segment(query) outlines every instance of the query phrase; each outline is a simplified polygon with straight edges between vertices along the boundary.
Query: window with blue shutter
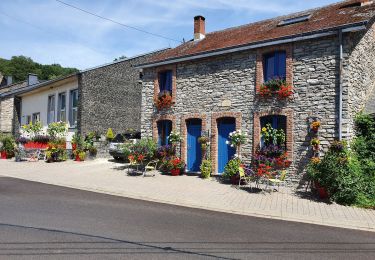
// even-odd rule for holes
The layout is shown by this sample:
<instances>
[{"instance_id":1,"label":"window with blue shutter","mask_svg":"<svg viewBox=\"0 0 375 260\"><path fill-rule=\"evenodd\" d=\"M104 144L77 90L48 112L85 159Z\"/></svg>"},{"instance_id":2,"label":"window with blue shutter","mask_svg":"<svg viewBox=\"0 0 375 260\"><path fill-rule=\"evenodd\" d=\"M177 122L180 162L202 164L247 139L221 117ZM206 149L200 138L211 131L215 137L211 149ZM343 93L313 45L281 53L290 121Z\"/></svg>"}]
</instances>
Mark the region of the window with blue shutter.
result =
<instances>
[{"instance_id":1,"label":"window with blue shutter","mask_svg":"<svg viewBox=\"0 0 375 260\"><path fill-rule=\"evenodd\" d=\"M161 146L166 145L169 143L168 139L172 129L172 121L168 120L160 120L162 121L158 121L157 125L158 129L158 145Z\"/></svg>"},{"instance_id":2,"label":"window with blue shutter","mask_svg":"<svg viewBox=\"0 0 375 260\"><path fill-rule=\"evenodd\" d=\"M168 70L159 73L159 88L160 92L168 91L168 92L172 93L172 70Z\"/></svg>"},{"instance_id":3,"label":"window with blue shutter","mask_svg":"<svg viewBox=\"0 0 375 260\"><path fill-rule=\"evenodd\" d=\"M284 51L277 51L264 55L264 64L263 62L264 81L266 82L269 80L278 78L286 80L286 52Z\"/></svg>"}]
</instances>

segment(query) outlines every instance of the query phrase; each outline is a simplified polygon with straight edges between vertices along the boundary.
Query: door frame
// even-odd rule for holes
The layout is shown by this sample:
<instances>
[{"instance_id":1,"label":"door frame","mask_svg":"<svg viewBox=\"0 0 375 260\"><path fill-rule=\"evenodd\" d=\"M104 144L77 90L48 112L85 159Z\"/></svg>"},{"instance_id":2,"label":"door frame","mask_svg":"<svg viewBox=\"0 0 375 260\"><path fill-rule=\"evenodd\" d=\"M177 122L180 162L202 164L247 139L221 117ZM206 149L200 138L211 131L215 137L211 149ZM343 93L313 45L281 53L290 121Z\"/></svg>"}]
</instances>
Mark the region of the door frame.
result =
<instances>
[{"instance_id":1,"label":"door frame","mask_svg":"<svg viewBox=\"0 0 375 260\"><path fill-rule=\"evenodd\" d=\"M222 112L212 113L211 120L211 157L213 173L216 174L218 173L218 167L217 163L218 157L218 120L222 118L234 118L235 120L235 129L237 130L241 130L242 117L242 113L240 112L232 112L228 111L226 112Z\"/></svg>"},{"instance_id":2,"label":"door frame","mask_svg":"<svg viewBox=\"0 0 375 260\"><path fill-rule=\"evenodd\" d=\"M187 161L187 122L192 119L200 119L202 123L201 126L202 131L206 131L207 124L206 121L206 114L192 113L190 114L186 114L181 116L181 135L183 136L183 140L181 143L181 157L186 163Z\"/></svg>"}]
</instances>

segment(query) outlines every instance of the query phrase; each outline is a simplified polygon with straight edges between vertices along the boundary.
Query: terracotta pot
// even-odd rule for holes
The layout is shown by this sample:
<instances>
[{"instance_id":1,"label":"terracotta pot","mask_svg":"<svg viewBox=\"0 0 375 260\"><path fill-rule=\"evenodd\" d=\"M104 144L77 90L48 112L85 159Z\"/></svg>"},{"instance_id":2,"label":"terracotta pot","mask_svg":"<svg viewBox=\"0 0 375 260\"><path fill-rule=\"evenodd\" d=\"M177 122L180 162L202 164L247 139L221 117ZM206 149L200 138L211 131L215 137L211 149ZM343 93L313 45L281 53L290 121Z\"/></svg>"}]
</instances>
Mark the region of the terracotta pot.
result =
<instances>
[{"instance_id":1,"label":"terracotta pot","mask_svg":"<svg viewBox=\"0 0 375 260\"><path fill-rule=\"evenodd\" d=\"M326 199L330 196L329 195L325 188L324 187L321 187L317 188L317 189L319 196L320 199Z\"/></svg>"},{"instance_id":2,"label":"terracotta pot","mask_svg":"<svg viewBox=\"0 0 375 260\"><path fill-rule=\"evenodd\" d=\"M75 158L75 161L79 162L82 161L79 156L78 153Z\"/></svg>"},{"instance_id":3,"label":"terracotta pot","mask_svg":"<svg viewBox=\"0 0 375 260\"><path fill-rule=\"evenodd\" d=\"M171 173L172 176L176 176L180 175L180 169L173 169L172 168Z\"/></svg>"},{"instance_id":4,"label":"terracotta pot","mask_svg":"<svg viewBox=\"0 0 375 260\"><path fill-rule=\"evenodd\" d=\"M6 151L1 151L1 159L7 159L7 156Z\"/></svg>"}]
</instances>

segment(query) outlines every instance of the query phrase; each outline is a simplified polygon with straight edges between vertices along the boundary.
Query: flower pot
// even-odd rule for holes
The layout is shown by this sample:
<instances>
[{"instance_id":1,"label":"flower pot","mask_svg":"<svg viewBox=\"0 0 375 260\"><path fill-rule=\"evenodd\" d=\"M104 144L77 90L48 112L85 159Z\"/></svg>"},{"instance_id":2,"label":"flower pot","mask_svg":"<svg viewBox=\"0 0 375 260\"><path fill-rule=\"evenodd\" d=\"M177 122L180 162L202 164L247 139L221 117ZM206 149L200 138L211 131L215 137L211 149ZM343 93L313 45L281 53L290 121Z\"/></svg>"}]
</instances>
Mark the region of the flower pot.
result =
<instances>
[{"instance_id":1,"label":"flower pot","mask_svg":"<svg viewBox=\"0 0 375 260\"><path fill-rule=\"evenodd\" d=\"M1 159L7 159L7 156L6 151L1 151Z\"/></svg>"},{"instance_id":2,"label":"flower pot","mask_svg":"<svg viewBox=\"0 0 375 260\"><path fill-rule=\"evenodd\" d=\"M80 157L78 156L80 155L76 155L75 160L75 161L79 162L82 161Z\"/></svg>"},{"instance_id":3,"label":"flower pot","mask_svg":"<svg viewBox=\"0 0 375 260\"><path fill-rule=\"evenodd\" d=\"M180 169L173 169L172 168L171 173L172 176L176 176L180 175Z\"/></svg>"},{"instance_id":4,"label":"flower pot","mask_svg":"<svg viewBox=\"0 0 375 260\"><path fill-rule=\"evenodd\" d=\"M329 197L328 193L324 187L319 187L318 189L317 187L318 194L320 199L327 199Z\"/></svg>"}]
</instances>

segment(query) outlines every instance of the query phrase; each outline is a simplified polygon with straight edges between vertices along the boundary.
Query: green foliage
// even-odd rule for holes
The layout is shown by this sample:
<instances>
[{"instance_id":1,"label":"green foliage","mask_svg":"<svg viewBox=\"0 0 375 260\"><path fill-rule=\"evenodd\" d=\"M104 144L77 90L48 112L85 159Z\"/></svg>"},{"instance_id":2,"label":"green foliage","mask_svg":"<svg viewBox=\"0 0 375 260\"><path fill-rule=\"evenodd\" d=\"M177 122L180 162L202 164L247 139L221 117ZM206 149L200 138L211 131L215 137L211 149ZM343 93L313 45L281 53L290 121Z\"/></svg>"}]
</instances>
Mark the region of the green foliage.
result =
<instances>
[{"instance_id":1,"label":"green foliage","mask_svg":"<svg viewBox=\"0 0 375 260\"><path fill-rule=\"evenodd\" d=\"M41 122L36 122L34 123L30 122L29 124L25 125L22 126L22 128L25 132L29 134L31 138L33 138L40 134L41 130L42 130L42 126Z\"/></svg>"},{"instance_id":2,"label":"green foliage","mask_svg":"<svg viewBox=\"0 0 375 260\"><path fill-rule=\"evenodd\" d=\"M240 159L236 158L231 160L227 163L227 164L224 169L224 173L223 176L227 178L229 178L238 174L239 168L242 163Z\"/></svg>"},{"instance_id":3,"label":"green foliage","mask_svg":"<svg viewBox=\"0 0 375 260\"><path fill-rule=\"evenodd\" d=\"M172 144L176 144L180 143L183 139L179 133L174 131L172 131L169 136L168 139L171 145Z\"/></svg>"},{"instance_id":4,"label":"green foliage","mask_svg":"<svg viewBox=\"0 0 375 260\"><path fill-rule=\"evenodd\" d=\"M0 59L0 71L4 75L9 75L13 76L14 82L17 82L26 80L29 73L37 74L39 79L43 80L47 80L66 75L73 74L79 71L75 68L65 68L58 64L47 65L43 65L35 62L30 58L23 56L13 56L10 60Z\"/></svg>"},{"instance_id":5,"label":"green foliage","mask_svg":"<svg viewBox=\"0 0 375 260\"><path fill-rule=\"evenodd\" d=\"M285 144L286 137L285 133L283 129L275 129L270 125L272 124L267 124L266 126L262 128L261 134L264 140L265 145L267 146L271 144L282 146Z\"/></svg>"},{"instance_id":6,"label":"green foliage","mask_svg":"<svg viewBox=\"0 0 375 260\"><path fill-rule=\"evenodd\" d=\"M131 153L133 154L140 155L140 154L144 156L145 157L144 159L145 161L149 161L153 159L155 157L157 149L157 143L151 138L145 138L147 139L142 139L133 145Z\"/></svg>"},{"instance_id":7,"label":"green foliage","mask_svg":"<svg viewBox=\"0 0 375 260\"><path fill-rule=\"evenodd\" d=\"M47 130L47 134L53 139L57 138L61 138L65 136L68 128L67 124L64 122L54 122L49 124Z\"/></svg>"},{"instance_id":8,"label":"green foliage","mask_svg":"<svg viewBox=\"0 0 375 260\"><path fill-rule=\"evenodd\" d=\"M114 138L114 134L112 128L110 128L107 130L106 137L107 141L112 141Z\"/></svg>"},{"instance_id":9,"label":"green foliage","mask_svg":"<svg viewBox=\"0 0 375 260\"><path fill-rule=\"evenodd\" d=\"M119 147L122 151L126 159L127 159L130 154L132 153L133 147L134 146L133 143L129 142L126 142L126 143L119 145Z\"/></svg>"},{"instance_id":10,"label":"green foliage","mask_svg":"<svg viewBox=\"0 0 375 260\"><path fill-rule=\"evenodd\" d=\"M203 160L201 165L200 168L201 173L201 177L205 179L210 177L210 176L212 172L212 164L210 160Z\"/></svg>"},{"instance_id":11,"label":"green foliage","mask_svg":"<svg viewBox=\"0 0 375 260\"><path fill-rule=\"evenodd\" d=\"M13 155L15 150L16 144L14 139L12 135L4 135L0 136L0 141L2 144L0 148L1 151L5 151L7 154L12 155Z\"/></svg>"}]
</instances>

